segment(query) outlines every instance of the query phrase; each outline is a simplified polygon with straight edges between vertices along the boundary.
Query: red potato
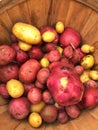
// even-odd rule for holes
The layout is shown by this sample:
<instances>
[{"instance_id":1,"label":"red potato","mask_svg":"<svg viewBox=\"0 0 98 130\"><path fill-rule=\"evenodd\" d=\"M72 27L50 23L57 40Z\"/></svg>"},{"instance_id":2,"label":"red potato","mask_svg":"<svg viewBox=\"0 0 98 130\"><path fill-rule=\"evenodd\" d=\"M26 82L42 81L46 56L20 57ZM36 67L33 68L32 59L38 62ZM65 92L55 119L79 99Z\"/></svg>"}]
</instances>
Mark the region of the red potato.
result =
<instances>
[{"instance_id":1,"label":"red potato","mask_svg":"<svg viewBox=\"0 0 98 130\"><path fill-rule=\"evenodd\" d=\"M53 27L50 27L50 26L44 26L40 29L40 32L41 32L41 36L44 32L50 31L53 32L55 34L55 39L53 40L53 42L50 43L55 44L55 45L58 43L58 40L59 40L59 36ZM49 44L51 44L49 43Z\"/></svg>"},{"instance_id":2,"label":"red potato","mask_svg":"<svg viewBox=\"0 0 98 130\"><path fill-rule=\"evenodd\" d=\"M78 105L80 108L85 109L91 109L97 106L98 104L98 88L85 88L85 91L83 96L82 99Z\"/></svg>"},{"instance_id":3,"label":"red potato","mask_svg":"<svg viewBox=\"0 0 98 130\"><path fill-rule=\"evenodd\" d=\"M16 52L16 57L15 57L17 62L20 64L23 63L29 59L29 57L27 53L27 52L22 51L19 47L18 44L19 43L13 43L12 46L15 50Z\"/></svg>"},{"instance_id":4,"label":"red potato","mask_svg":"<svg viewBox=\"0 0 98 130\"><path fill-rule=\"evenodd\" d=\"M86 54L81 50L82 49L78 47L77 49L76 47L76 50L78 53L80 57L80 60L82 60L82 59Z\"/></svg>"},{"instance_id":5,"label":"red potato","mask_svg":"<svg viewBox=\"0 0 98 130\"><path fill-rule=\"evenodd\" d=\"M81 59L80 60L80 55L77 50L74 50L73 55L70 59L70 62L75 65L79 63Z\"/></svg>"},{"instance_id":6,"label":"red potato","mask_svg":"<svg viewBox=\"0 0 98 130\"><path fill-rule=\"evenodd\" d=\"M73 56L73 49L71 45L68 45L68 46L64 48L63 53L64 56L69 59Z\"/></svg>"},{"instance_id":7,"label":"red potato","mask_svg":"<svg viewBox=\"0 0 98 130\"><path fill-rule=\"evenodd\" d=\"M47 87L45 86L47 85L43 84L37 80L35 82L35 86L40 89L43 90Z\"/></svg>"},{"instance_id":8,"label":"red potato","mask_svg":"<svg viewBox=\"0 0 98 130\"><path fill-rule=\"evenodd\" d=\"M17 64L13 63L10 63L1 67L0 68L0 81L4 82L4 83L11 79L18 79L19 73L19 68Z\"/></svg>"},{"instance_id":9,"label":"red potato","mask_svg":"<svg viewBox=\"0 0 98 130\"><path fill-rule=\"evenodd\" d=\"M96 81L89 79L91 80L89 80L85 83L85 87L88 88L97 88L98 87L98 83Z\"/></svg>"},{"instance_id":10,"label":"red potato","mask_svg":"<svg viewBox=\"0 0 98 130\"><path fill-rule=\"evenodd\" d=\"M28 98L22 97L14 99L13 99L9 102L8 107L8 111L10 115L16 119L21 120L19 119L23 119L27 117L30 111L30 104L28 100L26 99Z\"/></svg>"},{"instance_id":11,"label":"red potato","mask_svg":"<svg viewBox=\"0 0 98 130\"><path fill-rule=\"evenodd\" d=\"M82 82L81 82L79 77L74 71L74 70L65 64L65 66L63 65L55 67L55 68L51 73L47 81L47 86L53 97L55 101L56 102L61 105L63 106L67 106L72 105L78 103L81 99L83 95L84 91L84 87Z\"/></svg>"},{"instance_id":12,"label":"red potato","mask_svg":"<svg viewBox=\"0 0 98 130\"><path fill-rule=\"evenodd\" d=\"M63 124L68 122L69 118L67 114L64 110L59 110L58 113L57 119L59 123Z\"/></svg>"},{"instance_id":13,"label":"red potato","mask_svg":"<svg viewBox=\"0 0 98 130\"><path fill-rule=\"evenodd\" d=\"M62 61L52 62L49 67L50 71L51 72L55 72L55 71L59 73L59 71L63 70L66 69L64 70L69 69L74 69L74 66L69 62L67 62L69 61L64 58ZM64 59L65 59L65 60L64 61ZM56 68L56 69L55 70L55 68Z\"/></svg>"},{"instance_id":14,"label":"red potato","mask_svg":"<svg viewBox=\"0 0 98 130\"><path fill-rule=\"evenodd\" d=\"M68 27L66 27L62 34L60 36L59 41L61 45L65 47L69 45L70 45L74 48L77 48L81 43L81 39L82 41L81 35L78 33L80 32L78 32L72 28Z\"/></svg>"},{"instance_id":15,"label":"red potato","mask_svg":"<svg viewBox=\"0 0 98 130\"><path fill-rule=\"evenodd\" d=\"M37 74L37 79L41 84L45 84L50 74L50 72L48 68L43 68L39 70Z\"/></svg>"},{"instance_id":16,"label":"red potato","mask_svg":"<svg viewBox=\"0 0 98 130\"><path fill-rule=\"evenodd\" d=\"M48 59L48 53L45 53L43 57Z\"/></svg>"},{"instance_id":17,"label":"red potato","mask_svg":"<svg viewBox=\"0 0 98 130\"><path fill-rule=\"evenodd\" d=\"M15 51L11 46L7 45L1 45L0 48L0 65L5 65L13 61L15 57L16 53Z\"/></svg>"},{"instance_id":18,"label":"red potato","mask_svg":"<svg viewBox=\"0 0 98 130\"><path fill-rule=\"evenodd\" d=\"M8 93L7 89L6 88L6 84L2 84L4 83L0 84L0 95L4 98L9 98L10 96Z\"/></svg>"},{"instance_id":19,"label":"red potato","mask_svg":"<svg viewBox=\"0 0 98 130\"><path fill-rule=\"evenodd\" d=\"M60 61L64 63L70 63L68 58L64 57L62 57Z\"/></svg>"},{"instance_id":20,"label":"red potato","mask_svg":"<svg viewBox=\"0 0 98 130\"><path fill-rule=\"evenodd\" d=\"M48 123L52 123L56 121L55 120L57 119L57 113L58 115L57 108L53 105L46 105L41 111L40 113L42 118L44 122Z\"/></svg>"},{"instance_id":21,"label":"red potato","mask_svg":"<svg viewBox=\"0 0 98 130\"><path fill-rule=\"evenodd\" d=\"M28 93L27 97L29 101L33 104L38 104L42 99L42 94L40 90L41 89L39 89L35 87L31 89L30 90Z\"/></svg>"},{"instance_id":22,"label":"red potato","mask_svg":"<svg viewBox=\"0 0 98 130\"><path fill-rule=\"evenodd\" d=\"M26 83L30 83L34 81L36 77L38 70L39 72L40 67L41 67L39 62L37 60L33 59L30 59L23 64L21 66L19 70L19 78L22 82Z\"/></svg>"},{"instance_id":23,"label":"red potato","mask_svg":"<svg viewBox=\"0 0 98 130\"><path fill-rule=\"evenodd\" d=\"M47 90L45 90L44 92L43 90L42 97L42 98L45 103L49 104L53 103L52 104L54 103L53 100L51 93Z\"/></svg>"},{"instance_id":24,"label":"red potato","mask_svg":"<svg viewBox=\"0 0 98 130\"><path fill-rule=\"evenodd\" d=\"M48 53L49 52L56 49L56 45L52 43L48 43L50 44L45 44L43 50L44 48L44 52Z\"/></svg>"},{"instance_id":25,"label":"red potato","mask_svg":"<svg viewBox=\"0 0 98 130\"><path fill-rule=\"evenodd\" d=\"M53 50L49 52L48 55L48 60L51 62L59 61L61 57L59 51L57 50Z\"/></svg>"},{"instance_id":26,"label":"red potato","mask_svg":"<svg viewBox=\"0 0 98 130\"><path fill-rule=\"evenodd\" d=\"M81 65L76 65L75 68L74 68L77 74L80 75L83 73L84 69Z\"/></svg>"},{"instance_id":27,"label":"red potato","mask_svg":"<svg viewBox=\"0 0 98 130\"><path fill-rule=\"evenodd\" d=\"M24 96L28 96L27 95L30 89L34 88L36 86L32 83L28 84L23 84L24 88Z\"/></svg>"},{"instance_id":28,"label":"red potato","mask_svg":"<svg viewBox=\"0 0 98 130\"><path fill-rule=\"evenodd\" d=\"M32 49L29 50L29 57L32 59L33 58L37 60L40 60L42 58L43 54L43 53L40 47L36 46L33 46Z\"/></svg>"},{"instance_id":29,"label":"red potato","mask_svg":"<svg viewBox=\"0 0 98 130\"><path fill-rule=\"evenodd\" d=\"M74 118L72 119L79 117L79 116L81 112L78 106L76 105L73 105L65 107L66 112L70 118Z\"/></svg>"}]
</instances>

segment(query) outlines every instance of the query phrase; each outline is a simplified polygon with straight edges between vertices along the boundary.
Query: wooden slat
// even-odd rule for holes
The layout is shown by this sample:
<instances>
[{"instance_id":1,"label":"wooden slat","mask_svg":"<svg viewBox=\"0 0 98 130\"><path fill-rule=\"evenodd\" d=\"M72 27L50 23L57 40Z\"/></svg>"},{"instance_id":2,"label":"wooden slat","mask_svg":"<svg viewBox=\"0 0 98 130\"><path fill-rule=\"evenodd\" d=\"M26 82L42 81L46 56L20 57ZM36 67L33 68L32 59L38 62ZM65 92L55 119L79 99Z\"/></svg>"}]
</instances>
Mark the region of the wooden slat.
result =
<instances>
[{"instance_id":1,"label":"wooden slat","mask_svg":"<svg viewBox=\"0 0 98 130\"><path fill-rule=\"evenodd\" d=\"M7 109L8 105L2 105L4 106L0 106L0 114L1 114L6 111L7 111Z\"/></svg>"},{"instance_id":2,"label":"wooden slat","mask_svg":"<svg viewBox=\"0 0 98 130\"><path fill-rule=\"evenodd\" d=\"M0 20L9 32L11 31L12 23L11 19L9 17L8 13L6 11L1 14L0 15Z\"/></svg>"},{"instance_id":3,"label":"wooden slat","mask_svg":"<svg viewBox=\"0 0 98 130\"><path fill-rule=\"evenodd\" d=\"M8 104L8 100L3 98L0 94L0 106L2 106L6 104Z\"/></svg>"},{"instance_id":4,"label":"wooden slat","mask_svg":"<svg viewBox=\"0 0 98 130\"><path fill-rule=\"evenodd\" d=\"M17 22L24 22L24 20L22 14L21 15L21 10L17 4L15 7L14 5L14 7L9 9L8 11L7 9L7 12L13 24Z\"/></svg>"},{"instance_id":5,"label":"wooden slat","mask_svg":"<svg viewBox=\"0 0 98 130\"><path fill-rule=\"evenodd\" d=\"M31 24L31 21L29 12L27 4L27 2L22 2L24 3L19 4L19 9L20 7L21 14L24 20L24 22Z\"/></svg>"},{"instance_id":6,"label":"wooden slat","mask_svg":"<svg viewBox=\"0 0 98 130\"><path fill-rule=\"evenodd\" d=\"M21 121L13 119L9 114L7 111L5 113L4 111L1 115L0 113L0 130L14 130L21 122Z\"/></svg>"},{"instance_id":7,"label":"wooden slat","mask_svg":"<svg viewBox=\"0 0 98 130\"><path fill-rule=\"evenodd\" d=\"M76 119L71 121L72 127L73 125L73 130L98 130L98 121L97 120L93 120L95 119L86 111L82 113L80 117Z\"/></svg>"},{"instance_id":8,"label":"wooden slat","mask_svg":"<svg viewBox=\"0 0 98 130\"><path fill-rule=\"evenodd\" d=\"M92 8L98 12L98 0L75 0L82 3Z\"/></svg>"},{"instance_id":9,"label":"wooden slat","mask_svg":"<svg viewBox=\"0 0 98 130\"><path fill-rule=\"evenodd\" d=\"M52 0L50 11L48 20L48 24L50 25L54 25L57 21L61 21L65 23L66 17L70 2L70 0Z\"/></svg>"},{"instance_id":10,"label":"wooden slat","mask_svg":"<svg viewBox=\"0 0 98 130\"><path fill-rule=\"evenodd\" d=\"M36 26L39 27L44 26L42 25L47 25L48 15L49 10L51 2L51 0L39 0L41 1L37 0L28 0L27 2L30 15L31 23Z\"/></svg>"},{"instance_id":11,"label":"wooden slat","mask_svg":"<svg viewBox=\"0 0 98 130\"><path fill-rule=\"evenodd\" d=\"M96 35L98 28L97 30L98 20L98 14L97 13L93 11L90 16L89 18L83 27L81 31L82 36L86 41L86 38L88 42L96 42L94 40L97 34ZM95 34L95 35L94 36L94 34Z\"/></svg>"},{"instance_id":12,"label":"wooden slat","mask_svg":"<svg viewBox=\"0 0 98 130\"><path fill-rule=\"evenodd\" d=\"M52 124L54 125L48 124L46 124L45 130L73 130L72 124L70 122L70 121L64 124L56 123Z\"/></svg>"},{"instance_id":13,"label":"wooden slat","mask_svg":"<svg viewBox=\"0 0 98 130\"><path fill-rule=\"evenodd\" d=\"M71 1L70 4L67 15L66 22L65 22L67 26L70 26L74 28L79 31L81 30L89 18L91 14L92 10L92 9L86 7L86 6L79 4L81 3L76 3L75 1ZM85 16L86 13L86 18Z\"/></svg>"},{"instance_id":14,"label":"wooden slat","mask_svg":"<svg viewBox=\"0 0 98 130\"><path fill-rule=\"evenodd\" d=\"M88 111L90 114L90 115L94 116L92 117L95 118L97 121L98 119L98 107L97 107L93 109Z\"/></svg>"},{"instance_id":15,"label":"wooden slat","mask_svg":"<svg viewBox=\"0 0 98 130\"><path fill-rule=\"evenodd\" d=\"M10 8L17 5L22 2L27 1L25 0L0 0L0 13L1 13ZM14 14L15 14L15 13L14 12Z\"/></svg>"},{"instance_id":16,"label":"wooden slat","mask_svg":"<svg viewBox=\"0 0 98 130\"><path fill-rule=\"evenodd\" d=\"M44 130L45 126L45 125L40 126L42 127L37 128L37 129L31 126L30 125L27 120L28 119L24 120L13 130L26 130L24 129L29 130Z\"/></svg>"}]
</instances>

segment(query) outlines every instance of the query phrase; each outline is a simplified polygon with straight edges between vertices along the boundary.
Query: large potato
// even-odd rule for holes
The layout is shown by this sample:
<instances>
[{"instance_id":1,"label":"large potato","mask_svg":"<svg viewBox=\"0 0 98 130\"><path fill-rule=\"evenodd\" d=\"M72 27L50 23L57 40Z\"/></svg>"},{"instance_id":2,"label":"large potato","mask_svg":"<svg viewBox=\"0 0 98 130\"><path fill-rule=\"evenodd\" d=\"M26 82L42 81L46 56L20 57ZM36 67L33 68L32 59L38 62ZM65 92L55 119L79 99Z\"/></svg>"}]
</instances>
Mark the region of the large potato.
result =
<instances>
[{"instance_id":1,"label":"large potato","mask_svg":"<svg viewBox=\"0 0 98 130\"><path fill-rule=\"evenodd\" d=\"M41 41L41 35L39 30L35 27L29 24L24 23L20 22L19 22L15 24L14 25L12 29L13 34L19 39L30 44L39 44Z\"/></svg>"}]
</instances>

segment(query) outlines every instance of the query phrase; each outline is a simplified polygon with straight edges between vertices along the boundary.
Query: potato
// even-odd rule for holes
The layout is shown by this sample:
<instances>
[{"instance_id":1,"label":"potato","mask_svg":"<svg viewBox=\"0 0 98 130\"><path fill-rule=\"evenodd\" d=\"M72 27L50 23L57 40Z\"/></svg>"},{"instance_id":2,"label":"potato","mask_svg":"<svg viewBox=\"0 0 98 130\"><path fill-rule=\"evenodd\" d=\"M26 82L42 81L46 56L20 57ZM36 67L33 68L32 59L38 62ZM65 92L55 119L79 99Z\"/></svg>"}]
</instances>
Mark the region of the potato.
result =
<instances>
[{"instance_id":1,"label":"potato","mask_svg":"<svg viewBox=\"0 0 98 130\"><path fill-rule=\"evenodd\" d=\"M0 68L0 81L4 82L4 83L11 79L18 79L18 74L19 68L17 64L13 63L10 63L1 67Z\"/></svg>"},{"instance_id":2,"label":"potato","mask_svg":"<svg viewBox=\"0 0 98 130\"><path fill-rule=\"evenodd\" d=\"M90 80L89 73L89 69L87 72L86 70L80 75L80 79L82 83L85 83Z\"/></svg>"},{"instance_id":3,"label":"potato","mask_svg":"<svg viewBox=\"0 0 98 130\"><path fill-rule=\"evenodd\" d=\"M7 45L1 45L0 48L0 65L5 65L9 63L14 60L16 54L15 51L11 46Z\"/></svg>"},{"instance_id":4,"label":"potato","mask_svg":"<svg viewBox=\"0 0 98 130\"><path fill-rule=\"evenodd\" d=\"M35 87L31 89L30 89L27 95L28 100L33 104L38 104L42 99L42 95L41 90Z\"/></svg>"},{"instance_id":5,"label":"potato","mask_svg":"<svg viewBox=\"0 0 98 130\"><path fill-rule=\"evenodd\" d=\"M98 71L96 70L91 70L89 74L91 79L96 80L98 80Z\"/></svg>"},{"instance_id":6,"label":"potato","mask_svg":"<svg viewBox=\"0 0 98 130\"><path fill-rule=\"evenodd\" d=\"M19 64L23 63L29 59L29 57L28 53L20 49L18 45L18 42L14 42L16 43L12 43L12 49L13 47L16 52L16 56L15 59L17 63L18 61L18 65Z\"/></svg>"},{"instance_id":7,"label":"potato","mask_svg":"<svg viewBox=\"0 0 98 130\"><path fill-rule=\"evenodd\" d=\"M24 23L20 22L18 22L15 24L14 25L12 29L13 34L20 40L21 40L30 44L39 44L41 41L41 35L39 30L35 27L29 24Z\"/></svg>"},{"instance_id":8,"label":"potato","mask_svg":"<svg viewBox=\"0 0 98 130\"><path fill-rule=\"evenodd\" d=\"M44 121L47 123L53 123L57 118L57 113L58 115L57 108L53 105L46 105L41 111L40 113L43 120Z\"/></svg>"},{"instance_id":9,"label":"potato","mask_svg":"<svg viewBox=\"0 0 98 130\"><path fill-rule=\"evenodd\" d=\"M66 112L70 118L74 118L73 119L78 117L80 114L80 110L78 106L76 105L73 105L65 107Z\"/></svg>"},{"instance_id":10,"label":"potato","mask_svg":"<svg viewBox=\"0 0 98 130\"><path fill-rule=\"evenodd\" d=\"M43 90L44 90L46 86L47 85L43 84L37 80L35 82L35 86L40 89Z\"/></svg>"},{"instance_id":11,"label":"potato","mask_svg":"<svg viewBox=\"0 0 98 130\"><path fill-rule=\"evenodd\" d=\"M34 81L38 71L39 71L40 67L40 63L36 60L34 59L30 59L28 60L23 64L21 66L19 70L19 78L22 82L26 83L30 83Z\"/></svg>"},{"instance_id":12,"label":"potato","mask_svg":"<svg viewBox=\"0 0 98 130\"><path fill-rule=\"evenodd\" d=\"M40 112L45 106L46 105L44 101L41 101L37 104L31 104L30 108L30 112L35 112L40 113Z\"/></svg>"},{"instance_id":13,"label":"potato","mask_svg":"<svg viewBox=\"0 0 98 130\"><path fill-rule=\"evenodd\" d=\"M37 79L40 83L45 84L50 74L50 72L48 68L43 68L39 70L37 74Z\"/></svg>"},{"instance_id":14,"label":"potato","mask_svg":"<svg viewBox=\"0 0 98 130\"><path fill-rule=\"evenodd\" d=\"M2 83L1 85L0 83L0 95L4 98L9 98L10 96L6 88L6 84Z\"/></svg>"},{"instance_id":15,"label":"potato","mask_svg":"<svg viewBox=\"0 0 98 130\"><path fill-rule=\"evenodd\" d=\"M30 109L30 103L27 98L23 97L19 97L21 98L18 98L10 100L9 104L8 105L8 111L10 115L16 119L18 119L18 120L26 118L28 116Z\"/></svg>"},{"instance_id":16,"label":"potato","mask_svg":"<svg viewBox=\"0 0 98 130\"><path fill-rule=\"evenodd\" d=\"M24 88L24 96L28 96L27 95L30 89L31 89L36 86L32 83L28 83L30 84L23 84Z\"/></svg>"},{"instance_id":17,"label":"potato","mask_svg":"<svg viewBox=\"0 0 98 130\"><path fill-rule=\"evenodd\" d=\"M58 113L57 119L59 123L63 124L67 122L69 119L68 115L67 114L64 110L59 110Z\"/></svg>"},{"instance_id":18,"label":"potato","mask_svg":"<svg viewBox=\"0 0 98 130\"><path fill-rule=\"evenodd\" d=\"M91 45L87 44L83 44L81 47L81 50L85 53L87 54L95 51L95 47Z\"/></svg>"},{"instance_id":19,"label":"potato","mask_svg":"<svg viewBox=\"0 0 98 130\"><path fill-rule=\"evenodd\" d=\"M89 55L84 56L81 62L81 67L82 65L84 69L91 69L93 66L95 62L94 56L89 54Z\"/></svg>"},{"instance_id":20,"label":"potato","mask_svg":"<svg viewBox=\"0 0 98 130\"><path fill-rule=\"evenodd\" d=\"M41 48L37 46L33 46L29 51L28 53L30 58L32 59L33 58L37 60L39 60L43 57L43 53Z\"/></svg>"}]
</instances>

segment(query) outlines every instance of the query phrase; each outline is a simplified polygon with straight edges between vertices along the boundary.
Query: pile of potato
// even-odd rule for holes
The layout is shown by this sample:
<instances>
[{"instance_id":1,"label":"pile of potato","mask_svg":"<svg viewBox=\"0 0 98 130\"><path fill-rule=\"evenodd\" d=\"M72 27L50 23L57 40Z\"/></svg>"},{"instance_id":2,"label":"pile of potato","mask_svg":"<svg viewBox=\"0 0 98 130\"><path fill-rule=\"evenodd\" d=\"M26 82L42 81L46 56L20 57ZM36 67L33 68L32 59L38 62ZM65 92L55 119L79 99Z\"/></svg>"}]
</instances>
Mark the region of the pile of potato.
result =
<instances>
[{"instance_id":1,"label":"pile of potato","mask_svg":"<svg viewBox=\"0 0 98 130\"><path fill-rule=\"evenodd\" d=\"M62 124L67 122L71 119L74 119L78 117L83 109L92 109L98 105L98 71L94 69L95 60L93 54L95 50L94 46L88 44L82 43L82 38L79 32L70 27L65 27L64 22L58 21L55 25L55 27L48 26L44 26L39 29L32 25L20 22L13 25L12 30L13 35L12 40L12 45L0 45L0 95L4 98L9 99L8 110L9 114L16 119L20 120L23 119L28 118L28 121L31 126L36 128L41 126L42 122L51 123L57 121Z\"/></svg>"}]
</instances>

